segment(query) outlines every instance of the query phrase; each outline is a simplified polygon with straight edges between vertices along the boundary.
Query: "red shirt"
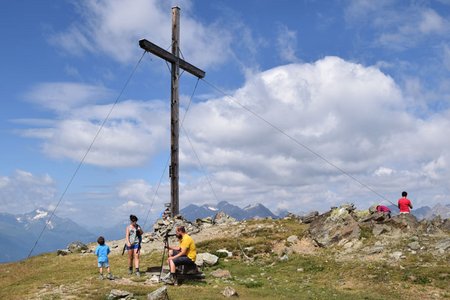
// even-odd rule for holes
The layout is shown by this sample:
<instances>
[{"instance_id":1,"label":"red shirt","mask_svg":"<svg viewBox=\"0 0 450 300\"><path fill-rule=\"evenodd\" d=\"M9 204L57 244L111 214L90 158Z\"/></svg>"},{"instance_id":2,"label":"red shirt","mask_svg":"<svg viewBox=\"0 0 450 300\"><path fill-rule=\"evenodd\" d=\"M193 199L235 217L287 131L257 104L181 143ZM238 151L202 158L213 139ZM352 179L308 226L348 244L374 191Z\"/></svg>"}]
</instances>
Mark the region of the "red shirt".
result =
<instances>
[{"instance_id":1,"label":"red shirt","mask_svg":"<svg viewBox=\"0 0 450 300\"><path fill-rule=\"evenodd\" d=\"M398 206L400 210L400 212L404 212L409 213L410 211L411 201L405 197L403 197L398 200Z\"/></svg>"},{"instance_id":2,"label":"red shirt","mask_svg":"<svg viewBox=\"0 0 450 300\"><path fill-rule=\"evenodd\" d=\"M388 213L391 212L389 208L385 206L382 205L378 205L380 206L377 206L377 211L380 212L384 212Z\"/></svg>"}]
</instances>

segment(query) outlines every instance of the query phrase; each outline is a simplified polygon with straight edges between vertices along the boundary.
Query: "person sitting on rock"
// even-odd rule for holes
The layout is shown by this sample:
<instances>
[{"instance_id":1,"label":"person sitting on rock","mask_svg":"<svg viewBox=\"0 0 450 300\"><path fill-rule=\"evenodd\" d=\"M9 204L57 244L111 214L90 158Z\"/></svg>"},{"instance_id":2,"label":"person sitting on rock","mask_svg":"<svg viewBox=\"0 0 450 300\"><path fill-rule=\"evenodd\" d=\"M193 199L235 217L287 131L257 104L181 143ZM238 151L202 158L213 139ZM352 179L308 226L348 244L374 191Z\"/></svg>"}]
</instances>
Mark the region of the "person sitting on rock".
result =
<instances>
[{"instance_id":1,"label":"person sitting on rock","mask_svg":"<svg viewBox=\"0 0 450 300\"><path fill-rule=\"evenodd\" d=\"M379 212L386 214L389 217L387 218L391 218L391 211L387 206L381 205L377 205L376 207L376 211Z\"/></svg>"},{"instance_id":2,"label":"person sitting on rock","mask_svg":"<svg viewBox=\"0 0 450 300\"><path fill-rule=\"evenodd\" d=\"M196 257L196 247L194 242L192 238L187 234L184 226L177 226L176 229L176 235L180 242L180 246L169 246L169 253L168 262L170 269L170 273L168 278L164 279L165 282L169 284L176 284L176 267L181 265L185 265L189 266L196 267L195 263Z\"/></svg>"},{"instance_id":3,"label":"person sitting on rock","mask_svg":"<svg viewBox=\"0 0 450 300\"><path fill-rule=\"evenodd\" d=\"M411 209L413 208L411 201L407 198L407 193L408 192L404 191L402 193L402 199L401 197L398 201L398 207L400 211L400 214L409 214Z\"/></svg>"}]
</instances>

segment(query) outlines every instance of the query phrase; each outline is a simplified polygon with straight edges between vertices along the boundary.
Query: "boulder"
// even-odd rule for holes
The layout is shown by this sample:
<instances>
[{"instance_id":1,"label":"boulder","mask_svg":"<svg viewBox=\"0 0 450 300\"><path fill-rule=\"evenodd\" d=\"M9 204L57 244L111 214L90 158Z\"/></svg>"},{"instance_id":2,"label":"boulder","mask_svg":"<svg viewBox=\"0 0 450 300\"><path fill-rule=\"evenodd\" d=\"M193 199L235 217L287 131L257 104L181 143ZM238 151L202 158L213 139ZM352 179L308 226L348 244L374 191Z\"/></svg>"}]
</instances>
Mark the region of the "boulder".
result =
<instances>
[{"instance_id":1,"label":"boulder","mask_svg":"<svg viewBox=\"0 0 450 300\"><path fill-rule=\"evenodd\" d=\"M437 250L443 252L450 248L450 238L446 238L448 239L444 239L438 242L435 247Z\"/></svg>"},{"instance_id":2,"label":"boulder","mask_svg":"<svg viewBox=\"0 0 450 300\"><path fill-rule=\"evenodd\" d=\"M150 300L169 300L169 297L167 291L167 286L164 286L147 295L147 299Z\"/></svg>"},{"instance_id":3,"label":"boulder","mask_svg":"<svg viewBox=\"0 0 450 300\"><path fill-rule=\"evenodd\" d=\"M214 223L217 224L228 224L233 223L237 221L236 219L228 215L222 211L219 211L214 217Z\"/></svg>"},{"instance_id":4,"label":"boulder","mask_svg":"<svg viewBox=\"0 0 450 300\"><path fill-rule=\"evenodd\" d=\"M125 299L129 299L133 298L133 294L127 291L120 290L116 289L112 289L114 290L111 290L109 295L108 295L106 299L108 300Z\"/></svg>"},{"instance_id":5,"label":"boulder","mask_svg":"<svg viewBox=\"0 0 450 300\"><path fill-rule=\"evenodd\" d=\"M220 257L232 257L232 252L231 252L226 249L220 249L216 251L217 256Z\"/></svg>"},{"instance_id":6,"label":"boulder","mask_svg":"<svg viewBox=\"0 0 450 300\"><path fill-rule=\"evenodd\" d=\"M81 253L83 249L84 251L88 250L88 246L85 244L79 241L74 241L76 242L71 242L67 247L68 250L72 253Z\"/></svg>"},{"instance_id":7,"label":"boulder","mask_svg":"<svg viewBox=\"0 0 450 300\"><path fill-rule=\"evenodd\" d=\"M321 247L329 247L344 239L350 240L359 239L361 230L358 223L353 218L350 212L354 211L352 206L347 205L336 208L316 218L309 226L308 233L313 240Z\"/></svg>"},{"instance_id":8,"label":"boulder","mask_svg":"<svg viewBox=\"0 0 450 300\"><path fill-rule=\"evenodd\" d=\"M384 233L389 232L391 231L391 227L388 226L383 224L375 224L372 230L372 232L374 236L378 236Z\"/></svg>"},{"instance_id":9,"label":"boulder","mask_svg":"<svg viewBox=\"0 0 450 300\"><path fill-rule=\"evenodd\" d=\"M219 257L215 255L208 253L200 253L196 255L196 260L195 262L197 266L201 267L205 265L210 266L217 264Z\"/></svg>"},{"instance_id":10,"label":"boulder","mask_svg":"<svg viewBox=\"0 0 450 300\"><path fill-rule=\"evenodd\" d=\"M369 221L378 222L376 223L384 222L390 219L388 214L387 214L383 212L374 212L366 217L361 219L361 222L371 222Z\"/></svg>"},{"instance_id":11,"label":"boulder","mask_svg":"<svg viewBox=\"0 0 450 300\"><path fill-rule=\"evenodd\" d=\"M319 212L317 211L313 211L302 217L300 217L300 219L302 222L303 223L308 224L312 222L319 216Z\"/></svg>"},{"instance_id":12,"label":"boulder","mask_svg":"<svg viewBox=\"0 0 450 300\"><path fill-rule=\"evenodd\" d=\"M405 231L415 232L418 228L419 230L419 223L415 216L411 214L403 214L392 217L391 220L392 225L397 227Z\"/></svg>"},{"instance_id":13,"label":"boulder","mask_svg":"<svg viewBox=\"0 0 450 300\"><path fill-rule=\"evenodd\" d=\"M57 251L57 255L59 256L63 256L67 255L71 253L68 249L58 249Z\"/></svg>"},{"instance_id":14,"label":"boulder","mask_svg":"<svg viewBox=\"0 0 450 300\"><path fill-rule=\"evenodd\" d=\"M232 288L228 286L227 285L222 293L225 297L238 297L238 293Z\"/></svg>"}]
</instances>

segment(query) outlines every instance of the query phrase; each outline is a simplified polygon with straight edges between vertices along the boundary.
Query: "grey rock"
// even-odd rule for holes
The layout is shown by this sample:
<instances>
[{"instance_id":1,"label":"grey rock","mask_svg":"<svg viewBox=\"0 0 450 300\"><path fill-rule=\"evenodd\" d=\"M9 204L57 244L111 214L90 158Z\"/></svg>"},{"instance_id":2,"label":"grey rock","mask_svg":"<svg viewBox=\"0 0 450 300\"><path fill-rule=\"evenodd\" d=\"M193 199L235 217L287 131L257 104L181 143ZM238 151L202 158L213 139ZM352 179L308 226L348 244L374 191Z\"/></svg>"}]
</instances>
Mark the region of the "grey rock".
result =
<instances>
[{"instance_id":1,"label":"grey rock","mask_svg":"<svg viewBox=\"0 0 450 300\"><path fill-rule=\"evenodd\" d=\"M229 270L226 270L218 269L212 272L211 271L211 276L215 277L216 278L221 278L226 279L231 278L231 274Z\"/></svg>"},{"instance_id":2,"label":"grey rock","mask_svg":"<svg viewBox=\"0 0 450 300\"><path fill-rule=\"evenodd\" d=\"M441 226L440 226L443 231L450 232L450 218L445 219L442 223Z\"/></svg>"},{"instance_id":3,"label":"grey rock","mask_svg":"<svg viewBox=\"0 0 450 300\"><path fill-rule=\"evenodd\" d=\"M68 249L58 249L57 251L57 255L59 256L63 256L67 255L71 253Z\"/></svg>"},{"instance_id":4,"label":"grey rock","mask_svg":"<svg viewBox=\"0 0 450 300\"><path fill-rule=\"evenodd\" d=\"M384 248L383 246L373 246L375 247L368 248L366 251L367 254L372 255L370 254L375 254L383 252Z\"/></svg>"},{"instance_id":5,"label":"grey rock","mask_svg":"<svg viewBox=\"0 0 450 300\"><path fill-rule=\"evenodd\" d=\"M450 248L450 238L449 238L442 240L437 243L435 247L438 250L443 251L441 252L445 251Z\"/></svg>"},{"instance_id":6,"label":"grey rock","mask_svg":"<svg viewBox=\"0 0 450 300\"><path fill-rule=\"evenodd\" d=\"M108 295L106 299L108 300L125 299L131 299L133 296L133 294L127 291L120 290L116 289L112 289L114 290L111 290L109 295Z\"/></svg>"},{"instance_id":7,"label":"grey rock","mask_svg":"<svg viewBox=\"0 0 450 300\"><path fill-rule=\"evenodd\" d=\"M375 224L372 230L372 232L374 236L378 236L384 233L390 232L391 231L391 227L388 226L383 224L382 225L378 224Z\"/></svg>"},{"instance_id":8,"label":"grey rock","mask_svg":"<svg viewBox=\"0 0 450 300\"><path fill-rule=\"evenodd\" d=\"M297 243L299 241L298 236L294 235L292 235L288 237L287 240L288 243L293 244Z\"/></svg>"},{"instance_id":9,"label":"grey rock","mask_svg":"<svg viewBox=\"0 0 450 300\"><path fill-rule=\"evenodd\" d=\"M310 225L308 232L310 237L321 247L329 247L339 243L342 239L351 240L358 240L361 232L358 222L357 223L349 212L352 207L344 206L333 210L317 217Z\"/></svg>"},{"instance_id":10,"label":"grey rock","mask_svg":"<svg viewBox=\"0 0 450 300\"><path fill-rule=\"evenodd\" d=\"M391 252L390 257L396 260L398 260L402 257L403 253L399 251L397 251L392 253Z\"/></svg>"},{"instance_id":11,"label":"grey rock","mask_svg":"<svg viewBox=\"0 0 450 300\"><path fill-rule=\"evenodd\" d=\"M167 291L167 286L164 286L147 295L147 299L150 300L169 300L169 297Z\"/></svg>"},{"instance_id":12,"label":"grey rock","mask_svg":"<svg viewBox=\"0 0 450 300\"><path fill-rule=\"evenodd\" d=\"M221 293L226 297L238 297L238 294L232 287L226 286L223 292Z\"/></svg>"},{"instance_id":13,"label":"grey rock","mask_svg":"<svg viewBox=\"0 0 450 300\"><path fill-rule=\"evenodd\" d=\"M208 253L199 253L198 255L197 253L196 262L197 266L201 266L200 267L205 265L212 266L216 264L217 264L219 257L215 255Z\"/></svg>"},{"instance_id":14,"label":"grey rock","mask_svg":"<svg viewBox=\"0 0 450 300\"><path fill-rule=\"evenodd\" d=\"M234 218L221 211L214 216L214 223L219 224L228 224L236 222L237 220Z\"/></svg>"},{"instance_id":15,"label":"grey rock","mask_svg":"<svg viewBox=\"0 0 450 300\"><path fill-rule=\"evenodd\" d=\"M367 222L371 221L376 222L378 223L387 221L389 218L388 214L386 214L382 212L375 212L362 219L361 222Z\"/></svg>"},{"instance_id":16,"label":"grey rock","mask_svg":"<svg viewBox=\"0 0 450 300\"><path fill-rule=\"evenodd\" d=\"M232 252L229 251L225 249L220 249L215 252L221 255L217 255L219 256L228 257L232 257Z\"/></svg>"},{"instance_id":17,"label":"grey rock","mask_svg":"<svg viewBox=\"0 0 450 300\"><path fill-rule=\"evenodd\" d=\"M314 211L302 217L300 217L300 219L302 222L303 223L308 224L315 220L318 215L319 217L319 213L318 211Z\"/></svg>"},{"instance_id":18,"label":"grey rock","mask_svg":"<svg viewBox=\"0 0 450 300\"><path fill-rule=\"evenodd\" d=\"M415 251L420 249L421 246L420 245L417 241L413 241L415 242L412 242L408 244L408 248Z\"/></svg>"},{"instance_id":19,"label":"grey rock","mask_svg":"<svg viewBox=\"0 0 450 300\"><path fill-rule=\"evenodd\" d=\"M286 254L284 254L281 258L280 256L280 261L288 261L289 259L288 255Z\"/></svg>"},{"instance_id":20,"label":"grey rock","mask_svg":"<svg viewBox=\"0 0 450 300\"><path fill-rule=\"evenodd\" d=\"M88 250L88 246L85 244L79 241L77 241L70 243L67 247L67 249L72 253L81 253L82 250Z\"/></svg>"}]
</instances>

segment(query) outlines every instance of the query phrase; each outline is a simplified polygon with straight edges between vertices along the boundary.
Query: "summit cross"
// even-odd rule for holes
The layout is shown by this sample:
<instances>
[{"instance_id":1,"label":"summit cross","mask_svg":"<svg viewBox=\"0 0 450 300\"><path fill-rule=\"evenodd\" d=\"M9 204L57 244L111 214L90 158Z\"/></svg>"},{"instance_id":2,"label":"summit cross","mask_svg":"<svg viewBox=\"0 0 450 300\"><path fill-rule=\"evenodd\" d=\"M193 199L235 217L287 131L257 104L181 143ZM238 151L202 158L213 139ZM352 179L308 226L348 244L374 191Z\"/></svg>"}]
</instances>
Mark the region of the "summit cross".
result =
<instances>
[{"instance_id":1,"label":"summit cross","mask_svg":"<svg viewBox=\"0 0 450 300\"><path fill-rule=\"evenodd\" d=\"M200 79L205 77L205 72L185 61L179 57L180 51L179 43L180 29L180 7L172 7L172 51L171 53L145 39L140 40L139 44L141 48L171 63L171 163L169 169L169 174L171 181L171 199L170 208L171 216L173 217L179 214L179 82L180 68Z\"/></svg>"}]
</instances>

